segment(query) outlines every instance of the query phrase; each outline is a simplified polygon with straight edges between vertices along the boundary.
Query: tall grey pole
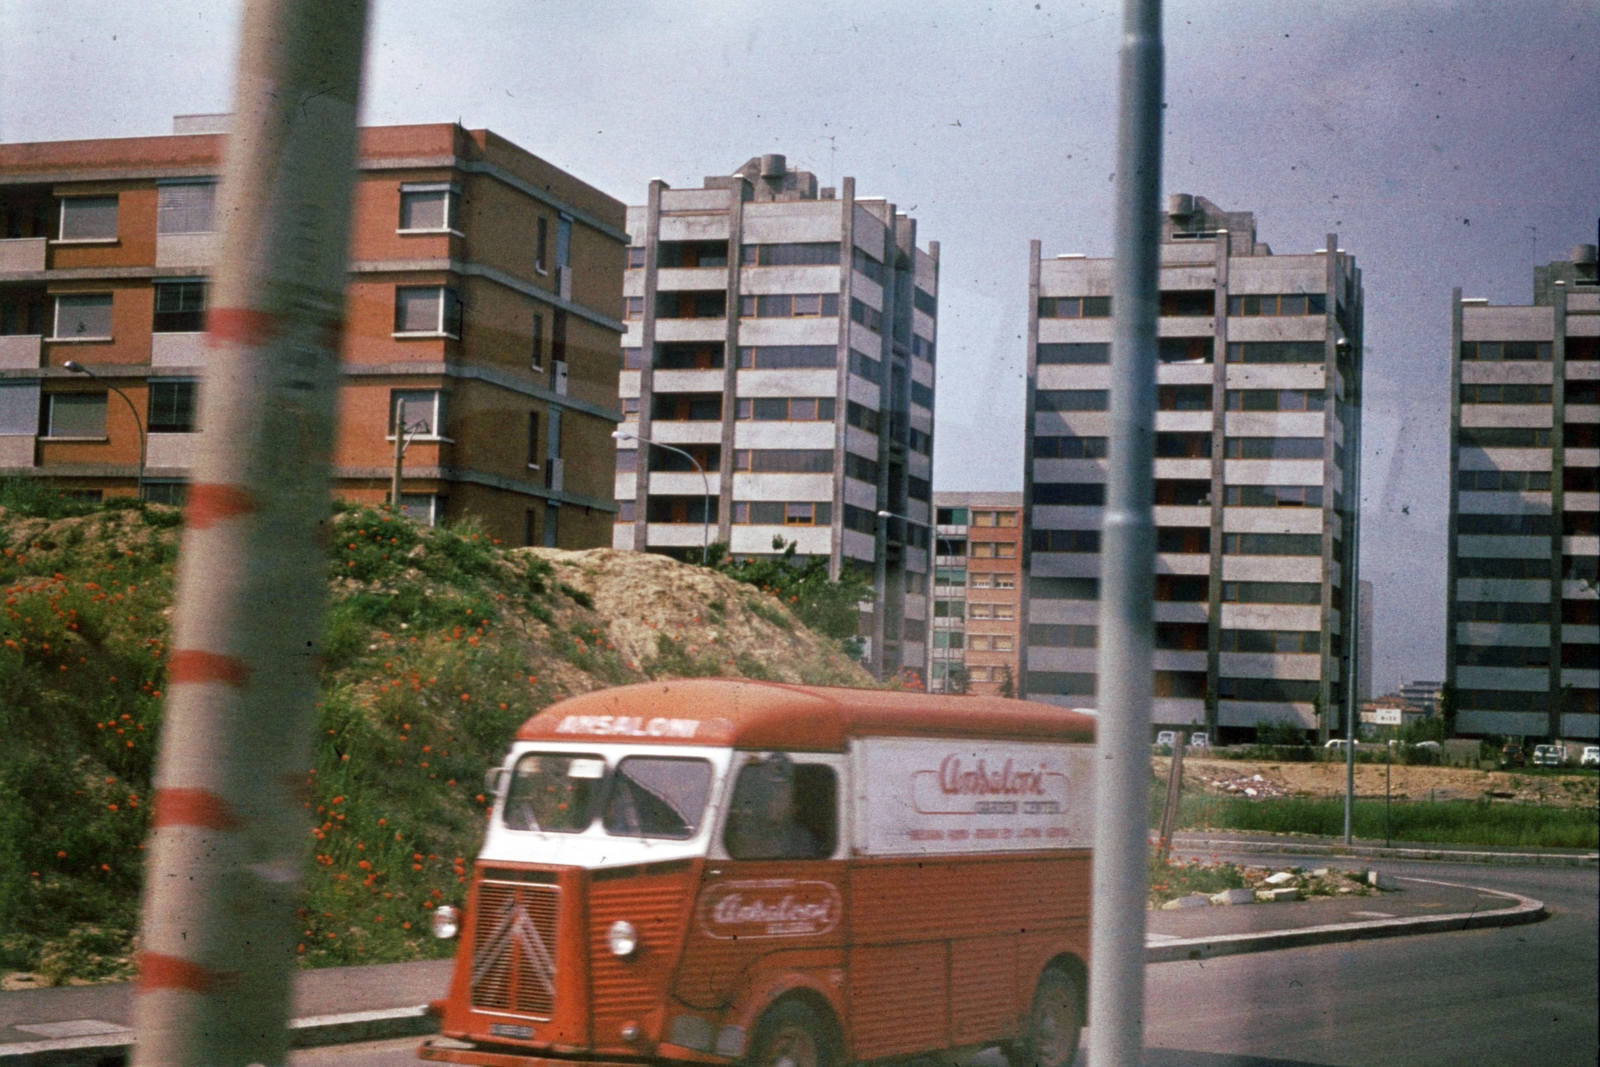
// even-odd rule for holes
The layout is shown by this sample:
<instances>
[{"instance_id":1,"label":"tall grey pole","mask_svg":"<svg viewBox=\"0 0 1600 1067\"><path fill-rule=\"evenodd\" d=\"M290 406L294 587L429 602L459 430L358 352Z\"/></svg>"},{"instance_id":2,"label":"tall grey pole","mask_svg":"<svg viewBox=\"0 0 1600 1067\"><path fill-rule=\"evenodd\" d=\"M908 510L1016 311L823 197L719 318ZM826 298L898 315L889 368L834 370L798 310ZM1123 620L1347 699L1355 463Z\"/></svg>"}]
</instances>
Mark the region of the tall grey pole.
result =
<instances>
[{"instance_id":1,"label":"tall grey pole","mask_svg":"<svg viewBox=\"0 0 1600 1067\"><path fill-rule=\"evenodd\" d=\"M1360 647L1360 605L1359 554L1360 550L1362 438L1359 413L1347 431L1353 430L1353 447L1346 453L1352 456L1354 491L1352 495L1354 511L1348 556L1350 573L1342 577L1349 595L1347 612L1343 625L1348 645L1346 688L1346 789L1344 801L1344 840L1346 845L1353 845L1353 810L1356 727L1360 704L1357 683L1359 676L1359 658L1366 651ZM1352 352L1352 369L1356 378L1355 383L1347 383L1346 396L1353 395L1355 402L1350 406L1358 412L1363 401L1360 369L1364 364L1364 353Z\"/></svg>"},{"instance_id":2,"label":"tall grey pole","mask_svg":"<svg viewBox=\"0 0 1600 1067\"><path fill-rule=\"evenodd\" d=\"M1098 666L1097 809L1093 883L1090 974L1090 1062L1096 1067L1137 1067L1142 1049L1149 781L1149 730L1152 678L1154 568L1153 457L1156 380L1163 58L1160 0L1124 0L1119 69L1119 108L1116 170L1113 311L1107 504L1104 517Z\"/></svg>"},{"instance_id":3,"label":"tall grey pole","mask_svg":"<svg viewBox=\"0 0 1600 1067\"><path fill-rule=\"evenodd\" d=\"M322 638L331 466L366 7L366 0L249 0L243 16L232 129L226 141L218 216L223 222L223 244L208 321L210 351L201 397L199 451L187 503L163 726L154 786L154 812L138 965L134 1067L276 1067L287 1062L290 991L308 831L302 793L314 751L315 664Z\"/></svg>"}]
</instances>

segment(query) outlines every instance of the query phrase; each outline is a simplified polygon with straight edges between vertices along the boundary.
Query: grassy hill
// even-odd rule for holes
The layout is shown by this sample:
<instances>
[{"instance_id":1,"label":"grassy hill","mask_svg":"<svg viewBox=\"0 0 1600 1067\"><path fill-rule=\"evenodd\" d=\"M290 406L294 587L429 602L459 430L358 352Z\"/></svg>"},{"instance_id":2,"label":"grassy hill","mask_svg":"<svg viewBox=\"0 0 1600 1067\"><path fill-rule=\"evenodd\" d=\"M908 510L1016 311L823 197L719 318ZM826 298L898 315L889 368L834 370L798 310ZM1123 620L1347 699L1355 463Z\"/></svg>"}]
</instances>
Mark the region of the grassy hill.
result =
<instances>
[{"instance_id":1,"label":"grassy hill","mask_svg":"<svg viewBox=\"0 0 1600 1067\"><path fill-rule=\"evenodd\" d=\"M431 530L375 509L338 513L329 567L331 606L325 638L316 762L308 769L308 891L301 913L300 958L306 966L383 962L443 952L426 933L428 911L442 902L460 903L484 822L483 776L521 722L554 700L588 689L661 677L724 675L824 684L873 685L837 642L808 631L789 604L761 588L659 556L598 550L507 549L471 527ZM35 499L0 513L0 936L0 972L7 987L126 977L134 947L152 766L157 745L181 515L162 507L79 507Z\"/></svg>"}]
</instances>

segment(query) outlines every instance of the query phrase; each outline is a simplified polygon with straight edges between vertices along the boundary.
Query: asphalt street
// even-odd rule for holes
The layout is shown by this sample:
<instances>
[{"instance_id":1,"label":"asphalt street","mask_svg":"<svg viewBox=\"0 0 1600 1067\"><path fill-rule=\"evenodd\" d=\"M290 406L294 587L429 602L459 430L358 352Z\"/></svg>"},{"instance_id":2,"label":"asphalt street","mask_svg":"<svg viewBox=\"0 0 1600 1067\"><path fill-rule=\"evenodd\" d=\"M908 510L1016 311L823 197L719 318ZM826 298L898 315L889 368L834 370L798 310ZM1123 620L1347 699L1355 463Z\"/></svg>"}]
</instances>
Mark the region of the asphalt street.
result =
<instances>
[{"instance_id":1,"label":"asphalt street","mask_svg":"<svg viewBox=\"0 0 1600 1067\"><path fill-rule=\"evenodd\" d=\"M1148 971L1146 1067L1330 1067L1384 1065L1563 1067L1596 1063L1600 1040L1600 873L1593 869L1494 867L1252 855L1228 858L1254 865L1375 867L1393 875L1435 879L1515 892L1545 901L1552 917L1532 925L1339 944L1151 966ZM414 1062L415 1039L302 1051L291 1056L295 1067L393 1067ZM989 1053L979 1059L981 1067L1004 1062Z\"/></svg>"}]
</instances>

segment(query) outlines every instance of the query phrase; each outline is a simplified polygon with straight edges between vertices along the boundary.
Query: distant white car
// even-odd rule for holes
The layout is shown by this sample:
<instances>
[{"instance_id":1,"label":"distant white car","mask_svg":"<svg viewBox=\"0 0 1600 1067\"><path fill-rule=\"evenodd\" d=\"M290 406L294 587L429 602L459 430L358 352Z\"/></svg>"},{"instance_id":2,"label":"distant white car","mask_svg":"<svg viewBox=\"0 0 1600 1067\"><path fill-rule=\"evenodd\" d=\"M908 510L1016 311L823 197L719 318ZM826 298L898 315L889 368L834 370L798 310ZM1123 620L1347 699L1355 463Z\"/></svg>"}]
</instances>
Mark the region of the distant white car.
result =
<instances>
[{"instance_id":1,"label":"distant white car","mask_svg":"<svg viewBox=\"0 0 1600 1067\"><path fill-rule=\"evenodd\" d=\"M1600 767L1600 746L1594 745L1589 745L1584 747L1580 757L1579 764L1583 767Z\"/></svg>"},{"instance_id":2,"label":"distant white car","mask_svg":"<svg viewBox=\"0 0 1600 1067\"><path fill-rule=\"evenodd\" d=\"M1156 745L1170 748L1175 745L1177 736L1175 731L1166 730L1158 732L1155 742Z\"/></svg>"},{"instance_id":3,"label":"distant white car","mask_svg":"<svg viewBox=\"0 0 1600 1067\"><path fill-rule=\"evenodd\" d=\"M1207 733L1203 732L1197 732L1190 735L1188 745L1189 749L1209 748L1209 738Z\"/></svg>"},{"instance_id":4,"label":"distant white car","mask_svg":"<svg viewBox=\"0 0 1600 1067\"><path fill-rule=\"evenodd\" d=\"M1533 766L1556 767L1565 765L1567 761L1567 754L1564 746L1553 744L1541 744L1534 747L1531 762Z\"/></svg>"},{"instance_id":5,"label":"distant white car","mask_svg":"<svg viewBox=\"0 0 1600 1067\"><path fill-rule=\"evenodd\" d=\"M1423 749L1438 752L1442 751L1442 747L1440 743L1435 741L1421 741L1410 747L1418 749Z\"/></svg>"}]
</instances>

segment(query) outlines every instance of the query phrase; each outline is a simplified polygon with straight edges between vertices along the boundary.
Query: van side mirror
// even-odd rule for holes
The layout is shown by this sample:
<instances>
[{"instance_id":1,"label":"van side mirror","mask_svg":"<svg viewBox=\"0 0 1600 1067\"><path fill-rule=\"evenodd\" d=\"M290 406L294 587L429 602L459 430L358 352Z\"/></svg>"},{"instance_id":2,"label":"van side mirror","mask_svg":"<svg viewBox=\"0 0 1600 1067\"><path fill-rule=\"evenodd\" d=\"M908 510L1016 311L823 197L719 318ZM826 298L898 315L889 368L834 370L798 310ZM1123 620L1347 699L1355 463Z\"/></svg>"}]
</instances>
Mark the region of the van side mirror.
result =
<instances>
[{"instance_id":1,"label":"van side mirror","mask_svg":"<svg viewBox=\"0 0 1600 1067\"><path fill-rule=\"evenodd\" d=\"M503 767L491 767L486 771L484 781L485 792L496 797L502 796L506 790L510 779L510 771Z\"/></svg>"}]
</instances>

